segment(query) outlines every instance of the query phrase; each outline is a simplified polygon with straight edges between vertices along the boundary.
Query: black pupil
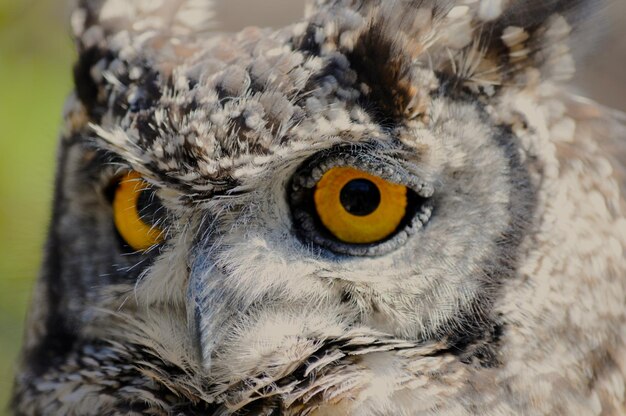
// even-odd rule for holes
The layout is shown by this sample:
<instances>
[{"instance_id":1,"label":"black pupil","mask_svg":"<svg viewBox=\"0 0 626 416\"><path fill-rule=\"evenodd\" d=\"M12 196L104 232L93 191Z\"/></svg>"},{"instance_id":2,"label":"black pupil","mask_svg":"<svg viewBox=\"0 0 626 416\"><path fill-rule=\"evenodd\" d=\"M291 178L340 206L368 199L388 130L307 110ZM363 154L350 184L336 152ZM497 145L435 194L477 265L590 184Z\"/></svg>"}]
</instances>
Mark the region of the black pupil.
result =
<instances>
[{"instance_id":1,"label":"black pupil","mask_svg":"<svg viewBox=\"0 0 626 416\"><path fill-rule=\"evenodd\" d=\"M354 179L346 184L341 190L340 195L340 201L344 208L351 214L357 216L365 216L374 212L380 204L381 198L380 191L374 183L366 179Z\"/></svg>"}]
</instances>

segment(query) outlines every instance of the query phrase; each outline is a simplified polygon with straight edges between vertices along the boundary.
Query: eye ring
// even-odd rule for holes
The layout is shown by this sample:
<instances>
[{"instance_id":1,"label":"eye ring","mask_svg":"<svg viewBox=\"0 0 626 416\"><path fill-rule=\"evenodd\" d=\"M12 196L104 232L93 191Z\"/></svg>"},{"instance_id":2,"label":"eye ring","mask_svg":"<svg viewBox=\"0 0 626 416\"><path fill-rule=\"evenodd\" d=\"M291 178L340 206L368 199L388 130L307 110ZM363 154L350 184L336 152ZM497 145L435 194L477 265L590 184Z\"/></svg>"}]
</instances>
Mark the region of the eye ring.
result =
<instances>
[{"instance_id":1,"label":"eye ring","mask_svg":"<svg viewBox=\"0 0 626 416\"><path fill-rule=\"evenodd\" d=\"M410 236L418 232L430 219L434 209L434 190L433 186L411 173L400 164L380 159L371 153L377 150L366 147L343 146L322 151L306 160L291 177L287 195L295 232L302 242L312 248L316 246L333 254L340 254L354 256L378 256L391 252L406 243ZM338 236L332 225L325 221L317 208L315 198L319 182L331 171L339 168L353 169L359 174L350 178L366 179L373 183L371 179L403 189L406 196L403 203L398 204L400 209L405 204L403 215L389 226L390 230L383 231L375 238L358 241ZM333 189L331 200L332 204L341 206L341 191L350 180L345 179ZM365 217L373 211L371 206L364 211ZM343 210L348 210L344 205Z\"/></svg>"},{"instance_id":2,"label":"eye ring","mask_svg":"<svg viewBox=\"0 0 626 416\"><path fill-rule=\"evenodd\" d=\"M143 179L139 173L132 171L120 178L114 191L112 204L114 224L119 234L126 243L135 251L144 251L164 241L164 231L152 221L147 221L148 216L141 207L151 207L146 201L159 205L151 185Z\"/></svg>"}]
</instances>

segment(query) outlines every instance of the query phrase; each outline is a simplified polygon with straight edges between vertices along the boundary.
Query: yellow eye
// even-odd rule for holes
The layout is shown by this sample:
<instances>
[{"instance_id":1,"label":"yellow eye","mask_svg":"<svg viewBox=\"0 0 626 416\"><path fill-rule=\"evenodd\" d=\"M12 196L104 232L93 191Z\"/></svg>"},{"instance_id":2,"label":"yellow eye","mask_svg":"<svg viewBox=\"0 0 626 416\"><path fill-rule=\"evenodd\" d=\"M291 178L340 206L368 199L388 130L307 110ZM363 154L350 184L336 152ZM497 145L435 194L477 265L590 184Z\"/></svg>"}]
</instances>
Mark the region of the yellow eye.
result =
<instances>
[{"instance_id":1,"label":"yellow eye","mask_svg":"<svg viewBox=\"0 0 626 416\"><path fill-rule=\"evenodd\" d=\"M135 250L140 251L144 251L163 240L163 232L152 222L148 221L149 214L154 214L154 201L155 197L150 186L138 173L133 171L127 174L121 179L116 188L113 203L113 212L115 225L119 233L126 242Z\"/></svg>"},{"instance_id":2,"label":"yellow eye","mask_svg":"<svg viewBox=\"0 0 626 416\"><path fill-rule=\"evenodd\" d=\"M407 208L407 190L405 186L389 182L381 178L350 167L336 167L326 172L317 184L314 193L314 200L317 213L322 223L336 238L345 243L356 244L368 244L378 242L390 236L398 227L405 216Z\"/></svg>"}]
</instances>

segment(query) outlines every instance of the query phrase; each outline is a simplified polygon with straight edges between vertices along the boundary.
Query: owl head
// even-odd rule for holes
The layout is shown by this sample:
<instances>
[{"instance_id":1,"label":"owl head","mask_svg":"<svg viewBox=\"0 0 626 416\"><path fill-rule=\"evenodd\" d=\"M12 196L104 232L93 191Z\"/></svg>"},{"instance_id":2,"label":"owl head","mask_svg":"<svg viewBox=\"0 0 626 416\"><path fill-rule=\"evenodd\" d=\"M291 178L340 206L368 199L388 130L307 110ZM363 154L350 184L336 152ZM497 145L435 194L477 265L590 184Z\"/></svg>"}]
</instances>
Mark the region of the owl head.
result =
<instances>
[{"instance_id":1,"label":"owl head","mask_svg":"<svg viewBox=\"0 0 626 416\"><path fill-rule=\"evenodd\" d=\"M304 20L279 30L248 28L234 35L212 32L210 3L202 0L81 0L71 19L79 56L74 68L75 90L67 102L60 148L54 208L45 262L35 295L14 404L20 413L113 414L128 412L163 414L353 414L357 415L582 414L600 409L608 413L623 402L626 226L619 165L608 144L617 125L597 107L567 93L561 85L574 73L575 38L587 20L590 1L455 0L319 0L308 6Z\"/></svg>"}]
</instances>

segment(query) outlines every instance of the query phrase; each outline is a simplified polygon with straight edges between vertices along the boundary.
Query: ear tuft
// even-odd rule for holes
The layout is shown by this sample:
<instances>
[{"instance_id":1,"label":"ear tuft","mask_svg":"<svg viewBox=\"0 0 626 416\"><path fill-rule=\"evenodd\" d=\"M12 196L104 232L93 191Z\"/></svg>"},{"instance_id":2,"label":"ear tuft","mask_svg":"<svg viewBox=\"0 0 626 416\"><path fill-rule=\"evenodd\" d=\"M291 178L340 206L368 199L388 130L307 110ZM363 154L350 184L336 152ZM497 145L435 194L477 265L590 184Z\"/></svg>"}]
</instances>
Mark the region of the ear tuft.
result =
<instances>
[{"instance_id":1,"label":"ear tuft","mask_svg":"<svg viewBox=\"0 0 626 416\"><path fill-rule=\"evenodd\" d=\"M79 0L72 13L71 26L76 41L79 57L74 69L74 78L77 95L93 121L98 122L101 116L110 109L125 103L109 102L115 91L119 97L126 93L132 83L138 88L134 95L146 96L145 91L153 91L155 79L166 79L170 76L171 68L194 52L198 35L210 30L213 13L212 0Z\"/></svg>"},{"instance_id":2,"label":"ear tuft","mask_svg":"<svg viewBox=\"0 0 626 416\"><path fill-rule=\"evenodd\" d=\"M164 35L179 37L189 36L207 31L212 28L212 21L214 14L212 0L79 0L72 15L72 26L73 32L80 45L91 46L90 41L94 34L88 34L90 30L110 36L120 33L127 33L132 37L152 31Z\"/></svg>"},{"instance_id":3,"label":"ear tuft","mask_svg":"<svg viewBox=\"0 0 626 416\"><path fill-rule=\"evenodd\" d=\"M588 0L398 0L391 1L362 0L318 0L317 4L328 16L339 16L339 10L349 8L364 16L367 22L352 49L346 52L353 66L388 114L405 117L407 109L420 109L420 94L426 95L427 91L416 91L411 80L419 68L436 73L449 86L458 86L476 93L494 94L498 88L511 85L532 85L544 81L561 81L571 79L575 68L571 47L572 37L581 31L600 2Z\"/></svg>"}]
</instances>

